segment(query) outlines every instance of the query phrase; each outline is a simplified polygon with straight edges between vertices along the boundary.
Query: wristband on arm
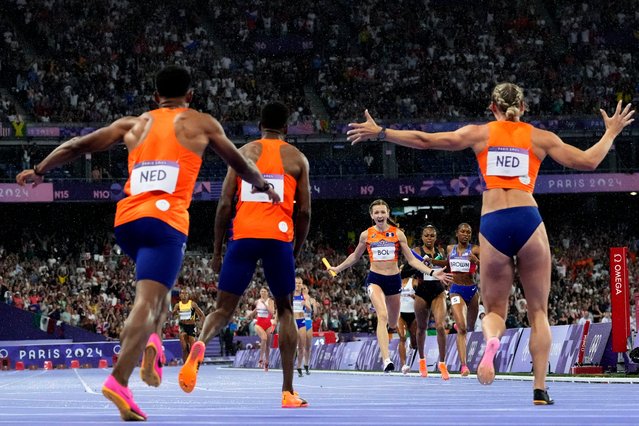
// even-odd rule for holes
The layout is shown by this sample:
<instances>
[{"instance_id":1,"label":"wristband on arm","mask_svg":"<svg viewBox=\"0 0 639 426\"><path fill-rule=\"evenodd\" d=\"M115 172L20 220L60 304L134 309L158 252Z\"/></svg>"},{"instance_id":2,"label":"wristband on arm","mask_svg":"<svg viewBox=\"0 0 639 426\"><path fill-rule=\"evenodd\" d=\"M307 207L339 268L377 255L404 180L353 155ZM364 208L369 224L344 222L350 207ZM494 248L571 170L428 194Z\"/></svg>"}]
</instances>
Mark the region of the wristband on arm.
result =
<instances>
[{"instance_id":1,"label":"wristband on arm","mask_svg":"<svg viewBox=\"0 0 639 426\"><path fill-rule=\"evenodd\" d=\"M258 192L267 192L270 188L274 188L274 186L272 183L266 182L265 182L264 186L260 187L253 185L254 190Z\"/></svg>"},{"instance_id":2,"label":"wristband on arm","mask_svg":"<svg viewBox=\"0 0 639 426\"><path fill-rule=\"evenodd\" d=\"M33 171L36 176L43 177L45 176L45 173L43 172L39 172L38 169L38 165L36 165L33 167Z\"/></svg>"}]
</instances>

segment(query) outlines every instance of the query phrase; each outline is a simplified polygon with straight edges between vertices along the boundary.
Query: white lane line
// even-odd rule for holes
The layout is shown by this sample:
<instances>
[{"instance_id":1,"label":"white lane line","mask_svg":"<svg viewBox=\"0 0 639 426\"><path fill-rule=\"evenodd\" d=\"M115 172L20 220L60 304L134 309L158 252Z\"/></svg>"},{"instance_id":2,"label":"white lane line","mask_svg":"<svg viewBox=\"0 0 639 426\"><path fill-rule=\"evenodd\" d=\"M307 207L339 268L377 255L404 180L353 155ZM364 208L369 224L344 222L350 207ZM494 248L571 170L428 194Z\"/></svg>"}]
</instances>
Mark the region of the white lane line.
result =
<instances>
[{"instance_id":1,"label":"white lane line","mask_svg":"<svg viewBox=\"0 0 639 426\"><path fill-rule=\"evenodd\" d=\"M612 383L639 384L639 378L603 377L555 376L550 375L546 379L547 382L591 383L603 383L607 384ZM395 377L420 377L418 373L412 372L405 375L398 372L388 373L373 371L352 371L330 370L310 370L315 374L355 375L365 375ZM531 375L497 375L494 380L513 381L533 381L534 377ZM253 372L260 370L258 369L231 367L218 367L218 369L225 370ZM449 377L473 381L470 379L476 379L476 375L472 374L462 378L459 374L453 373ZM428 377L441 377L440 373L429 373ZM281 372L281 369L272 369L268 370Z\"/></svg>"},{"instance_id":2,"label":"white lane line","mask_svg":"<svg viewBox=\"0 0 639 426\"><path fill-rule=\"evenodd\" d=\"M218 392L225 393L228 392L222 389L211 389L206 387L196 386L195 385L194 389L210 392ZM179 383L170 381L166 380L163 380L163 383L174 385L179 387ZM189 395L186 392L185 395Z\"/></svg>"},{"instance_id":3,"label":"white lane line","mask_svg":"<svg viewBox=\"0 0 639 426\"><path fill-rule=\"evenodd\" d=\"M97 392L93 391L94 390L90 387L88 385L82 378L79 374L77 370L78 369L73 369L74 372L78 379L81 383L84 388L85 392L96 395L98 394Z\"/></svg>"}]
</instances>

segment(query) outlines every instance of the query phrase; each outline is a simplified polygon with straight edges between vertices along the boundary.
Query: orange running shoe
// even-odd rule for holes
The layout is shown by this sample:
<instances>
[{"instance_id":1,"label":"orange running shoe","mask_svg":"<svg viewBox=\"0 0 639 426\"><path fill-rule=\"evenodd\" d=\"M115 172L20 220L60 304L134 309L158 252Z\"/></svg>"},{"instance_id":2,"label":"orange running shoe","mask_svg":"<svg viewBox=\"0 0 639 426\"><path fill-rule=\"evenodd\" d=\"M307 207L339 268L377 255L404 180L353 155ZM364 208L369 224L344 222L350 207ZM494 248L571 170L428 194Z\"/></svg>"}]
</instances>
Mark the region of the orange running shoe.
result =
<instances>
[{"instance_id":1,"label":"orange running shoe","mask_svg":"<svg viewBox=\"0 0 639 426\"><path fill-rule=\"evenodd\" d=\"M426 360L425 358L419 360L419 370L421 377L427 377L428 375L428 373Z\"/></svg>"},{"instance_id":2,"label":"orange running shoe","mask_svg":"<svg viewBox=\"0 0 639 426\"><path fill-rule=\"evenodd\" d=\"M199 367L204 357L205 351L205 346L203 342L199 341L192 345L188 358L180 370L178 377L179 384L183 391L187 393L192 392L196 384Z\"/></svg>"},{"instance_id":3,"label":"orange running shoe","mask_svg":"<svg viewBox=\"0 0 639 426\"><path fill-rule=\"evenodd\" d=\"M300 395L296 392L291 393L290 391L283 391L282 394L282 408L303 408L308 406L308 402L298 396Z\"/></svg>"},{"instance_id":4,"label":"orange running shoe","mask_svg":"<svg viewBox=\"0 0 639 426\"><path fill-rule=\"evenodd\" d=\"M445 362L439 362L438 364L438 368L441 374L441 378L444 380L449 380L450 377Z\"/></svg>"}]
</instances>

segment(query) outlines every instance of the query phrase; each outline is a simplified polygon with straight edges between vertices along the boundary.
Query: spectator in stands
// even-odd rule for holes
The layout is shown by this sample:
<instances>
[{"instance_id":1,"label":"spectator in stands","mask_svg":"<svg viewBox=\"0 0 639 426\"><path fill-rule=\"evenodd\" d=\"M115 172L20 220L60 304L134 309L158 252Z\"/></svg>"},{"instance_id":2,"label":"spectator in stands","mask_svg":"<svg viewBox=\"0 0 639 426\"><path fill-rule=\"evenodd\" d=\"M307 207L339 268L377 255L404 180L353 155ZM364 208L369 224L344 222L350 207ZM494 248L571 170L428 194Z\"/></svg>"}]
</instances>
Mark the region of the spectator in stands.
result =
<instances>
[{"instance_id":1,"label":"spectator in stands","mask_svg":"<svg viewBox=\"0 0 639 426\"><path fill-rule=\"evenodd\" d=\"M21 295L20 292L13 293L12 305L18 309L24 309L25 305L24 300Z\"/></svg>"},{"instance_id":2,"label":"spectator in stands","mask_svg":"<svg viewBox=\"0 0 639 426\"><path fill-rule=\"evenodd\" d=\"M11 292L7 286L3 278L3 277L0 276L0 295L3 299L5 303L10 304L11 302L12 297Z\"/></svg>"},{"instance_id":3,"label":"spectator in stands","mask_svg":"<svg viewBox=\"0 0 639 426\"><path fill-rule=\"evenodd\" d=\"M593 315L586 309L582 309L581 314L581 316L577 322L578 325L583 325L587 322L593 323Z\"/></svg>"}]
</instances>

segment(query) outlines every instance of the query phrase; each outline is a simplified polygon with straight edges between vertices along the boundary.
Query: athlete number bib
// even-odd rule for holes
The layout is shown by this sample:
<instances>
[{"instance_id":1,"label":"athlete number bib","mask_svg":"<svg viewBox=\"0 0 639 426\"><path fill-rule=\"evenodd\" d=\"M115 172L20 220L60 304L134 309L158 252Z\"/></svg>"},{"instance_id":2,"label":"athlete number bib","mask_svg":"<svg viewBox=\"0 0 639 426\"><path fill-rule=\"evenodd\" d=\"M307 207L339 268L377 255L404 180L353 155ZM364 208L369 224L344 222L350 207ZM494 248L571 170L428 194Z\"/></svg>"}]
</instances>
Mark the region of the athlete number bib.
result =
<instances>
[{"instance_id":1,"label":"athlete number bib","mask_svg":"<svg viewBox=\"0 0 639 426\"><path fill-rule=\"evenodd\" d=\"M456 258L454 259L450 259L449 262L451 270L451 272L461 272L466 273L470 272L471 263L470 260L461 258Z\"/></svg>"},{"instance_id":2,"label":"athlete number bib","mask_svg":"<svg viewBox=\"0 0 639 426\"><path fill-rule=\"evenodd\" d=\"M245 202L271 202L271 201L266 193L260 192L252 193L252 185L246 181L242 180L241 184L240 201ZM274 190L279 196L281 200L284 200L284 175L270 174L264 174L263 177L269 183L273 185Z\"/></svg>"},{"instance_id":3,"label":"athlete number bib","mask_svg":"<svg viewBox=\"0 0 639 426\"><path fill-rule=\"evenodd\" d=\"M145 161L134 165L131 175L130 180L131 195L135 195L152 191L162 191L171 194L175 191L179 173L179 163L170 161Z\"/></svg>"},{"instance_id":4,"label":"athlete number bib","mask_svg":"<svg viewBox=\"0 0 639 426\"><path fill-rule=\"evenodd\" d=\"M386 261L395 260L395 243L388 243L384 241L380 242L372 243L370 248L373 256L373 261Z\"/></svg>"},{"instance_id":5,"label":"athlete number bib","mask_svg":"<svg viewBox=\"0 0 639 426\"><path fill-rule=\"evenodd\" d=\"M529 151L526 149L512 147L498 146L488 147L487 166L486 176L523 177L528 176L529 170Z\"/></svg>"},{"instance_id":6,"label":"athlete number bib","mask_svg":"<svg viewBox=\"0 0 639 426\"><path fill-rule=\"evenodd\" d=\"M423 280L428 281L438 281L440 280L436 277L426 273L423 273ZM436 271L437 271L443 268L442 267L431 265L430 267Z\"/></svg>"}]
</instances>

